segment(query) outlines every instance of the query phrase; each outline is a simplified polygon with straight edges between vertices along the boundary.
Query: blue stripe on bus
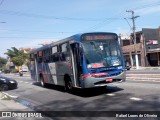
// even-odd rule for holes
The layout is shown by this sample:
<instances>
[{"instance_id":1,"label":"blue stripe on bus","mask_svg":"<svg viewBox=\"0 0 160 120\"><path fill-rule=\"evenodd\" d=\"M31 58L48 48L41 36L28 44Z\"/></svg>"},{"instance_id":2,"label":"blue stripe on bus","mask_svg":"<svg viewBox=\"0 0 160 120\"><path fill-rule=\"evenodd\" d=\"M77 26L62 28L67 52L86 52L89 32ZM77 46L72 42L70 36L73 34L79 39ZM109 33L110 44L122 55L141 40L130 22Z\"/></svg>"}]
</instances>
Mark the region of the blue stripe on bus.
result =
<instances>
[{"instance_id":1,"label":"blue stripe on bus","mask_svg":"<svg viewBox=\"0 0 160 120\"><path fill-rule=\"evenodd\" d=\"M83 74L88 74L89 72L88 71L86 62L84 58L84 54L82 60L82 65L83 67L82 68Z\"/></svg>"}]
</instances>

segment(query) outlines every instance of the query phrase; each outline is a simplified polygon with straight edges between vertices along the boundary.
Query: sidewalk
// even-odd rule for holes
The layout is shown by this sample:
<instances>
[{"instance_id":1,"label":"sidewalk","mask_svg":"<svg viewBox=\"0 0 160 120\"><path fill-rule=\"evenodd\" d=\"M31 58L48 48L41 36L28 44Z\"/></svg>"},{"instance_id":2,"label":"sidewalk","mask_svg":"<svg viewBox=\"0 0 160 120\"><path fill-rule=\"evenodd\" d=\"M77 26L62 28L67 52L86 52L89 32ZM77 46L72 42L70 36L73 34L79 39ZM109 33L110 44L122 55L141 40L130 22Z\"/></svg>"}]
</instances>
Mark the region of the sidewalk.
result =
<instances>
[{"instance_id":1,"label":"sidewalk","mask_svg":"<svg viewBox=\"0 0 160 120\"><path fill-rule=\"evenodd\" d=\"M14 102L14 98L12 98L4 92L1 92L0 90L0 120L45 120L43 119L48 120L53 120L55 119L51 118L45 116L40 113L33 110L15 101ZM14 97L13 95L12 97Z\"/></svg>"},{"instance_id":2,"label":"sidewalk","mask_svg":"<svg viewBox=\"0 0 160 120\"><path fill-rule=\"evenodd\" d=\"M19 77L30 77L31 76L29 72L25 72L24 71L23 76L19 76L19 73L6 73L8 74L1 73L2 75L9 76L15 76L15 75Z\"/></svg>"},{"instance_id":3,"label":"sidewalk","mask_svg":"<svg viewBox=\"0 0 160 120\"><path fill-rule=\"evenodd\" d=\"M131 67L131 70L160 70L160 67L143 67L139 66L139 69L136 69L136 67Z\"/></svg>"},{"instance_id":4,"label":"sidewalk","mask_svg":"<svg viewBox=\"0 0 160 120\"><path fill-rule=\"evenodd\" d=\"M22 105L22 104L19 103L14 101L11 97L10 97L5 94L6 93L0 92L0 110L3 111L16 111L14 110L21 111L33 111L27 107Z\"/></svg>"}]
</instances>

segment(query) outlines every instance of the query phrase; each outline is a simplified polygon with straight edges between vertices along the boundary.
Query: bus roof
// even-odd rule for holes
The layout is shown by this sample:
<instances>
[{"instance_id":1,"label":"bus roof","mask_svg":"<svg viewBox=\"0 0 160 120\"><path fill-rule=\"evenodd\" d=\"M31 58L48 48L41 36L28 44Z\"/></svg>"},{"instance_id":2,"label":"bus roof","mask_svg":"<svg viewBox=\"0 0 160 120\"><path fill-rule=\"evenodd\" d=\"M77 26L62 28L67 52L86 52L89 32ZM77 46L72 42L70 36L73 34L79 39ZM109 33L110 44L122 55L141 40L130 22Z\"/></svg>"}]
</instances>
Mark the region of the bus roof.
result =
<instances>
[{"instance_id":1,"label":"bus roof","mask_svg":"<svg viewBox=\"0 0 160 120\"><path fill-rule=\"evenodd\" d=\"M47 45L45 45L36 49L33 50L29 53L31 54L41 50L43 50L52 46L60 44L71 40L75 40L79 42L82 35L89 34L110 34L117 35L117 34L110 32L89 32L87 33L82 33L76 34L72 36L59 40L51 43Z\"/></svg>"}]
</instances>

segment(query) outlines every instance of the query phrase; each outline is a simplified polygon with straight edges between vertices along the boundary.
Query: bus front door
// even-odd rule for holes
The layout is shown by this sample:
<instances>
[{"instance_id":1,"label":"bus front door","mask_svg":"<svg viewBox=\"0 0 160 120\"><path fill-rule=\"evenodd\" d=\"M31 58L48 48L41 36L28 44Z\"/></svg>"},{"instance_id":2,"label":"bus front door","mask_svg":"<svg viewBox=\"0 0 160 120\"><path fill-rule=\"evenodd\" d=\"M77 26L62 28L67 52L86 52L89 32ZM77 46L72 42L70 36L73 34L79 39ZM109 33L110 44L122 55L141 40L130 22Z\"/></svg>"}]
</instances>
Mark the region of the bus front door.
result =
<instances>
[{"instance_id":1,"label":"bus front door","mask_svg":"<svg viewBox=\"0 0 160 120\"><path fill-rule=\"evenodd\" d=\"M73 63L72 63L74 68L73 69L73 73L76 83L76 85L74 86L80 87L80 76L82 72L81 61L81 57L80 53L79 44L77 43L73 43L75 44L71 44L72 54L73 52L72 60L73 58Z\"/></svg>"}]
</instances>

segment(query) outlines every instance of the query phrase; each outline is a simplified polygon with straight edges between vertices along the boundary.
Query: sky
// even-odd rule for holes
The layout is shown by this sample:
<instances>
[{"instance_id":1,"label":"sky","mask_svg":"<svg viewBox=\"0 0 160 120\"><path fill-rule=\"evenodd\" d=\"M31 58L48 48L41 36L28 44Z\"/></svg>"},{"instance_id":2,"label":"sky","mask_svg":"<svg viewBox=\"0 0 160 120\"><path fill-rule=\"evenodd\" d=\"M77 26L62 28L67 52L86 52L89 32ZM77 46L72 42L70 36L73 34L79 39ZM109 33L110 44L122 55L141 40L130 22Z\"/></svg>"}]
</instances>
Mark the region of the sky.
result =
<instances>
[{"instance_id":1,"label":"sky","mask_svg":"<svg viewBox=\"0 0 160 120\"><path fill-rule=\"evenodd\" d=\"M0 57L6 57L5 52L12 47L21 48L27 47L31 48L40 47L43 42L49 43L55 41L68 37L78 33L91 32L113 32L118 34L123 33L131 34L132 30L131 12L126 12L126 10L130 10L134 11L135 16L140 16L135 20L136 26L136 31L140 31L144 28L158 28L160 25L160 0L0 0Z\"/></svg>"}]
</instances>

